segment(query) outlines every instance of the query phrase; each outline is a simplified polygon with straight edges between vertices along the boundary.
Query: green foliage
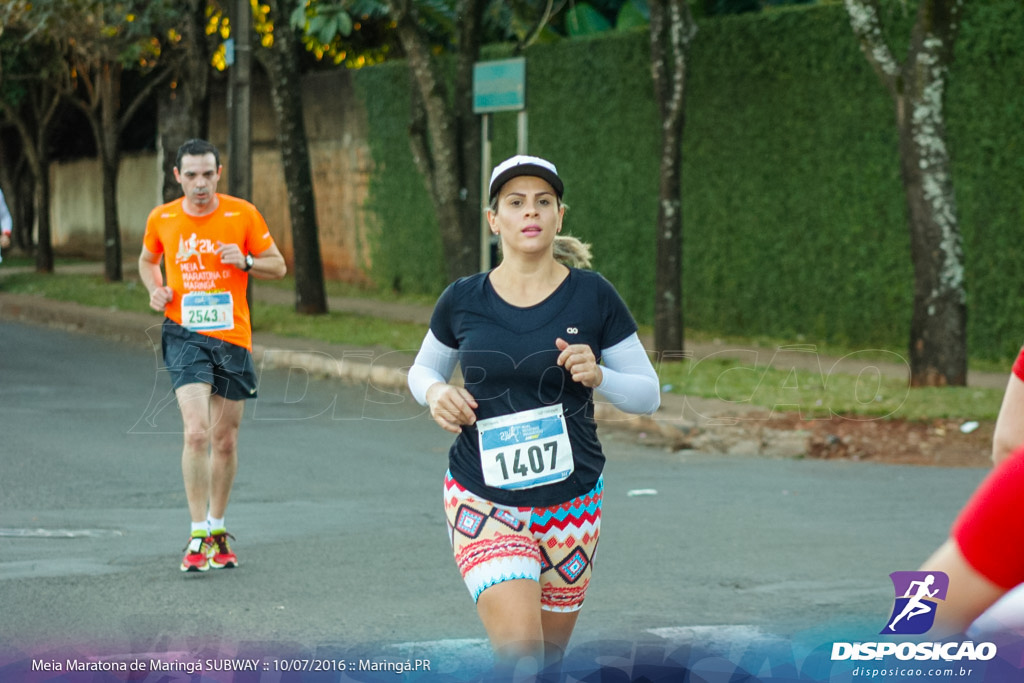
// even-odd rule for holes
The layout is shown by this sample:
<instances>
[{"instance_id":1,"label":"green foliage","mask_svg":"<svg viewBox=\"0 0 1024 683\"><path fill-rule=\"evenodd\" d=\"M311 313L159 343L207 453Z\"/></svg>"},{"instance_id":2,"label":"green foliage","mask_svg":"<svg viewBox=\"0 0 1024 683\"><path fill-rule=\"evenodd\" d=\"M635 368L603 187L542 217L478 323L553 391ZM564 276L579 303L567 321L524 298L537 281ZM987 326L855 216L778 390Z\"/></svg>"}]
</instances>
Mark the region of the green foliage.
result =
<instances>
[{"instance_id":1,"label":"green foliage","mask_svg":"<svg viewBox=\"0 0 1024 683\"><path fill-rule=\"evenodd\" d=\"M567 12L565 23L569 35L575 37L590 35L609 30L611 26L607 19L589 4L585 3L580 3L572 6Z\"/></svg>"},{"instance_id":2,"label":"green foliage","mask_svg":"<svg viewBox=\"0 0 1024 683\"><path fill-rule=\"evenodd\" d=\"M708 358L663 364L657 369L661 383L671 385L673 394L719 399L741 406L756 406L779 412L797 412L805 419L827 419L833 416L853 416L865 419L895 418L915 420L967 417L994 421L998 414L1003 392L999 389L975 388L910 388L905 380L866 370L858 375L846 374L824 366L818 371L786 366L774 367L734 358Z\"/></svg>"},{"instance_id":3,"label":"green foliage","mask_svg":"<svg viewBox=\"0 0 1024 683\"><path fill-rule=\"evenodd\" d=\"M425 183L411 156L408 133L410 102L408 69L404 63L389 63L353 72L353 79L358 93L367 107L370 147L374 170L365 207L371 222L370 230L371 278L381 286L401 292L440 293L445 279L440 237L433 208L425 188Z\"/></svg>"},{"instance_id":4,"label":"green foliage","mask_svg":"<svg viewBox=\"0 0 1024 683\"><path fill-rule=\"evenodd\" d=\"M1024 6L1019 2L970 3L962 27L948 93L948 129L959 216L964 239L969 314L968 347L973 355L1003 359L1014 355L1024 342L1024 258L1017 239L1024 221L1024 136L1021 125L1024 115L1020 73L1024 73Z\"/></svg>"},{"instance_id":5,"label":"green foliage","mask_svg":"<svg viewBox=\"0 0 1024 683\"><path fill-rule=\"evenodd\" d=\"M37 71L41 61L34 57L43 50L34 49L42 42L25 42L24 37L29 28L11 23L5 26L3 40L0 40L0 64L3 68L0 72L0 101L10 106L12 110L18 110L26 100L29 90L22 75ZM0 14L0 21L6 21L5 17Z\"/></svg>"},{"instance_id":6,"label":"green foliage","mask_svg":"<svg viewBox=\"0 0 1024 683\"><path fill-rule=\"evenodd\" d=\"M318 62L344 64L350 68L357 68L384 61L391 48L389 37L383 27L389 22L386 4L373 0L279 0L275 3L259 3L256 15L256 30L265 44L273 38L274 22L269 17L279 15L287 20L288 24L300 37L308 55Z\"/></svg>"},{"instance_id":7,"label":"green foliage","mask_svg":"<svg viewBox=\"0 0 1024 683\"><path fill-rule=\"evenodd\" d=\"M100 308L141 313L151 311L148 305L148 296L145 288L136 280L107 283L103 277L90 275L60 275L26 272L22 273L3 274L3 286L5 291L20 294L27 294ZM6 257L3 265L9 265Z\"/></svg>"},{"instance_id":8,"label":"green foliage","mask_svg":"<svg viewBox=\"0 0 1024 683\"><path fill-rule=\"evenodd\" d=\"M720 335L762 336L862 348L905 349L909 335L913 281L893 103L860 52L842 5L833 4L702 19L688 64L687 119L683 142L684 320L687 328ZM566 229L594 245L595 267L615 284L641 323L651 323L654 297L654 227L658 192L659 124L651 83L647 32L613 31L591 37L534 46L527 50L529 152L553 159L566 181ZM972 358L1008 359L1024 341L1024 253L1015 240L1024 218L1024 101L1018 93L1024 66L1024 6L1013 0L968 3L949 85L947 128L967 267L969 347ZM378 284L438 293L444 284L439 239L428 196L409 153L407 72L400 64L360 71L356 79L369 113L371 150L375 165L367 209L376 219L373 277ZM515 114L494 116L493 161L515 152ZM885 18L896 54L903 54L912 18L890 2ZM484 59L508 56L500 47L491 47Z\"/></svg>"},{"instance_id":9,"label":"green foliage","mask_svg":"<svg viewBox=\"0 0 1024 683\"><path fill-rule=\"evenodd\" d=\"M113 3L96 0L41 0L33 3L32 10L35 18L46 33L58 39L70 39L73 50L84 60L101 60L140 70L152 66L160 53L160 44L156 37L171 27L181 11L172 0L129 0Z\"/></svg>"},{"instance_id":10,"label":"green foliage","mask_svg":"<svg viewBox=\"0 0 1024 683\"><path fill-rule=\"evenodd\" d=\"M296 313L292 307L258 301L254 303L254 331L307 339L314 339L330 343L390 349L412 354L419 348L427 329L426 325L404 322L340 312L330 312L324 315L311 316Z\"/></svg>"},{"instance_id":11,"label":"green foliage","mask_svg":"<svg viewBox=\"0 0 1024 683\"><path fill-rule=\"evenodd\" d=\"M721 15L757 12L761 9L761 4L759 0L711 0L707 3L709 15Z\"/></svg>"},{"instance_id":12,"label":"green foliage","mask_svg":"<svg viewBox=\"0 0 1024 683\"><path fill-rule=\"evenodd\" d=\"M528 100L530 123L529 150L553 160L566 182L565 198L570 207L566 214L565 229L593 246L595 268L609 277L642 321L650 321L653 312L655 224L657 211L659 125L649 72L649 47L646 32L620 34L622 39L610 40L599 37L537 47L527 54ZM510 147L504 149L507 156L515 151Z\"/></svg>"},{"instance_id":13,"label":"green foliage","mask_svg":"<svg viewBox=\"0 0 1024 683\"><path fill-rule=\"evenodd\" d=\"M707 22L697 36L690 68L688 118L684 146L684 313L690 326L733 334L742 330L858 345L904 346L911 307L912 278L897 155L897 142L891 103L858 49L841 7L814 11L788 11Z\"/></svg>"},{"instance_id":14,"label":"green foliage","mask_svg":"<svg viewBox=\"0 0 1024 683\"><path fill-rule=\"evenodd\" d=\"M329 45L337 35L348 36L352 32L353 23L345 7L326 3L298 6L291 12L290 23L293 28L317 39L320 43Z\"/></svg>"},{"instance_id":15,"label":"green foliage","mask_svg":"<svg viewBox=\"0 0 1024 683\"><path fill-rule=\"evenodd\" d=\"M257 297L254 303L254 331L319 340L331 343L387 348L407 352L418 348L427 328L423 325L337 312L319 316L303 315L295 312L293 307L263 302ZM74 274L56 274L19 273L3 275L3 287L6 292L32 295L116 311L152 314L158 320L158 315L148 305L149 298L145 289L137 279L111 283L98 276Z\"/></svg>"},{"instance_id":16,"label":"green foliage","mask_svg":"<svg viewBox=\"0 0 1024 683\"><path fill-rule=\"evenodd\" d=\"M649 13L646 3L638 0L631 0L622 6L616 19L615 30L627 30L648 25L650 20Z\"/></svg>"}]
</instances>

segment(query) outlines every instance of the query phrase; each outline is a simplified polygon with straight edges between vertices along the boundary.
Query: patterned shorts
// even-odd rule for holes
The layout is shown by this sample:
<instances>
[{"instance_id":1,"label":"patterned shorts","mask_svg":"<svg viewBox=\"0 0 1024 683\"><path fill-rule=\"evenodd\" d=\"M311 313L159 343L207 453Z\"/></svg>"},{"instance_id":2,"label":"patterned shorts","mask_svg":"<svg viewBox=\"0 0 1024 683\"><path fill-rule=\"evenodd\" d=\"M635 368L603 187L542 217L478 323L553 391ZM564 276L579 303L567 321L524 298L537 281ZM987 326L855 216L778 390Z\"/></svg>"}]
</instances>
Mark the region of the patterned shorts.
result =
<instances>
[{"instance_id":1,"label":"patterned shorts","mask_svg":"<svg viewBox=\"0 0 1024 683\"><path fill-rule=\"evenodd\" d=\"M542 590L541 609L554 612L573 612L581 608L589 582L599 537L603 491L603 479L588 493L568 502L549 507L522 507L499 505L481 498L466 490L447 473L444 484L444 501L449 533L457 565L474 600L488 587L513 579L531 579L539 582Z\"/></svg>"}]
</instances>

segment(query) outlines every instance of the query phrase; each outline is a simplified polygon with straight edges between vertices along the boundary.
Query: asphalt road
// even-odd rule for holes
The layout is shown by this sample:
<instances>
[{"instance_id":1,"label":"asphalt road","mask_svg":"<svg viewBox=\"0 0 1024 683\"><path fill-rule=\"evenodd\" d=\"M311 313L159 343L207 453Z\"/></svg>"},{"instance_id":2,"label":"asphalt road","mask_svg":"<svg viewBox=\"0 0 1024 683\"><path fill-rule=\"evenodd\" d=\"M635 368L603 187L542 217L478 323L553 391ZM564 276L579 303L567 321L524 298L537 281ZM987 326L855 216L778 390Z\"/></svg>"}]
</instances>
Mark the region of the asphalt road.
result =
<instances>
[{"instance_id":1,"label":"asphalt road","mask_svg":"<svg viewBox=\"0 0 1024 683\"><path fill-rule=\"evenodd\" d=\"M459 672L487 659L483 631L449 552L440 497L449 439L408 396L308 376L304 370L270 369L261 372L260 397L248 404L240 438L240 467L228 518L241 568L186 575L177 570L189 526L180 470L180 420L154 351L89 335L0 321L0 680L4 663L45 654L176 657L261 655L432 659L434 671ZM580 651L612 642L631 651L688 646L723 652L753 642L812 643L840 637L871 639L881 630L893 598L889 572L915 568L942 541L956 512L985 474L984 470L900 467L858 463L671 453L635 444L627 433L608 433L604 522L593 582L573 643Z\"/></svg>"}]
</instances>

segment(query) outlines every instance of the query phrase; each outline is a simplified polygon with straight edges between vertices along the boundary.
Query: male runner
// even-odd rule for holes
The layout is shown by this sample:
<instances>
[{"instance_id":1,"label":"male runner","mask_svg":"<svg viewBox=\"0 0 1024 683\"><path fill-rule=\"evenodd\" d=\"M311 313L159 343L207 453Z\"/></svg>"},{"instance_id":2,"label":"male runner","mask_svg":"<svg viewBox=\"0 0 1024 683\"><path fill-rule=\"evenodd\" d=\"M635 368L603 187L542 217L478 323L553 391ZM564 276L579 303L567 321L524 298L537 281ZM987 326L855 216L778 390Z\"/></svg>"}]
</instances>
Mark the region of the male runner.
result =
<instances>
[{"instance_id":1,"label":"male runner","mask_svg":"<svg viewBox=\"0 0 1024 683\"><path fill-rule=\"evenodd\" d=\"M148 218L139 263L139 276L149 292L151 308L165 313L162 331L163 359L171 377L184 425L183 476L192 524L191 533L180 568L186 572L238 566L238 557L230 550L224 518L237 466L237 443L245 399L257 397L247 292L248 276L278 280L286 274L286 264L258 210L249 202L216 192L222 169L217 148L205 140L191 139L178 149L174 173L184 192L184 197L153 209ZM163 260L166 280L160 268Z\"/></svg>"}]
</instances>

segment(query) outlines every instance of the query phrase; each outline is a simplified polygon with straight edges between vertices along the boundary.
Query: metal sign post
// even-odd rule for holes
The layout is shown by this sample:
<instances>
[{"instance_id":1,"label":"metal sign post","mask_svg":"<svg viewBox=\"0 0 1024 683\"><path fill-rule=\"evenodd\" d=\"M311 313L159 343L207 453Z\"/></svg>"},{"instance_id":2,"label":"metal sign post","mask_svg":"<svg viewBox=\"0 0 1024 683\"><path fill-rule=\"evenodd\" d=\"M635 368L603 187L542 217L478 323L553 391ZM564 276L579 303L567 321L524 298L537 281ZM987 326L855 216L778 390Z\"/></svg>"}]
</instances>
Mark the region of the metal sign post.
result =
<instances>
[{"instance_id":1,"label":"metal sign post","mask_svg":"<svg viewBox=\"0 0 1024 683\"><path fill-rule=\"evenodd\" d=\"M482 114L481 137L481 185L482 191L481 206L486 207L489 200L488 193L489 173L491 166L491 138L490 113L505 111L518 111L517 130L517 153L525 154L527 147L527 121L525 95L525 57L482 62L474 64L473 85L473 101L474 113ZM486 219L482 216L481 243L481 271L488 271L492 266L492 239Z\"/></svg>"}]
</instances>

